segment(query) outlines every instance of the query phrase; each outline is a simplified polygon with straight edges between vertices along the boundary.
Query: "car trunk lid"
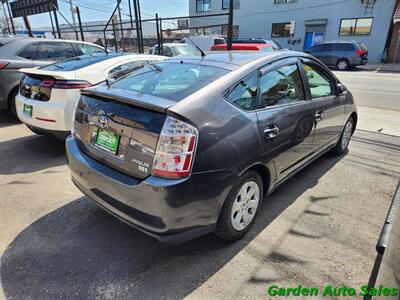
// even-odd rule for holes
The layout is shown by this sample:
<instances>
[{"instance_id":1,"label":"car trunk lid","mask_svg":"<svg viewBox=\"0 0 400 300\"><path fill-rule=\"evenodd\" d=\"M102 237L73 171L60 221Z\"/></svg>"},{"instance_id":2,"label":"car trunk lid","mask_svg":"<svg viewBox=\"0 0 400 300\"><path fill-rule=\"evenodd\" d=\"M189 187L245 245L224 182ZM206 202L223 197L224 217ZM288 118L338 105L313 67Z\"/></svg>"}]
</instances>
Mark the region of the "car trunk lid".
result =
<instances>
[{"instance_id":1,"label":"car trunk lid","mask_svg":"<svg viewBox=\"0 0 400 300\"><path fill-rule=\"evenodd\" d=\"M21 95L25 97L33 100L44 101L49 101L50 99L52 90L56 81L61 80L75 79L75 72L46 72L42 70L34 68L24 68L19 71L24 74L21 79L19 88Z\"/></svg>"},{"instance_id":2,"label":"car trunk lid","mask_svg":"<svg viewBox=\"0 0 400 300\"><path fill-rule=\"evenodd\" d=\"M97 89L84 90L75 114L75 136L81 151L104 164L133 177L143 179L150 175L153 163L154 155L159 135L165 120L167 108L176 103L166 99L126 90L119 90L113 89L111 94L105 86Z\"/></svg>"}]
</instances>

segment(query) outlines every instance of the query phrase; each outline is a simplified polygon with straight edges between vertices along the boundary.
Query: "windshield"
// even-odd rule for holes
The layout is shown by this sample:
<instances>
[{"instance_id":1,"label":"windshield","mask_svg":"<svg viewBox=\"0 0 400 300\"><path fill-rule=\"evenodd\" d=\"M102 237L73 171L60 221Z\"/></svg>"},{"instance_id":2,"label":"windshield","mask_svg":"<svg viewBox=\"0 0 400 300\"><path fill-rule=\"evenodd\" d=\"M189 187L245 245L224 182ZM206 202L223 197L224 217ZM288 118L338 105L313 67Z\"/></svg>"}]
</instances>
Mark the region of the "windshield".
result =
<instances>
[{"instance_id":1,"label":"windshield","mask_svg":"<svg viewBox=\"0 0 400 300\"><path fill-rule=\"evenodd\" d=\"M183 45L177 46L172 47L176 55L197 55L198 53L198 52L195 48L190 45L186 44L181 44Z\"/></svg>"},{"instance_id":2,"label":"windshield","mask_svg":"<svg viewBox=\"0 0 400 300\"><path fill-rule=\"evenodd\" d=\"M219 78L228 73L229 71L224 69L203 65L189 63L173 62L159 62L151 65L145 65L141 68L132 72L129 76L119 80L110 85L113 88L126 89L136 91L169 99L178 102L184 98L195 92Z\"/></svg>"},{"instance_id":3,"label":"windshield","mask_svg":"<svg viewBox=\"0 0 400 300\"><path fill-rule=\"evenodd\" d=\"M41 69L49 71L74 71L88 66L94 64L122 55L120 54L103 54L89 55L80 56L70 59L58 62L42 67Z\"/></svg>"}]
</instances>

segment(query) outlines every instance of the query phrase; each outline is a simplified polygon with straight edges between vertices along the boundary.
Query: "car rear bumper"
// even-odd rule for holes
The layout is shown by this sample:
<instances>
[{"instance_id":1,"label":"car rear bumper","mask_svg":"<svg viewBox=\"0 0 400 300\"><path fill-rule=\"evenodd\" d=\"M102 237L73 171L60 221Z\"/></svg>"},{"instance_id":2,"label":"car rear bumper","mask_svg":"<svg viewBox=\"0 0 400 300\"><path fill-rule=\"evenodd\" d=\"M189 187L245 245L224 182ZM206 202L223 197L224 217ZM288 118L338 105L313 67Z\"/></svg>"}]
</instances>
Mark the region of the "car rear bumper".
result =
<instances>
[{"instance_id":1,"label":"car rear bumper","mask_svg":"<svg viewBox=\"0 0 400 300\"><path fill-rule=\"evenodd\" d=\"M72 116L66 117L66 102L62 102L42 101L32 100L25 97L20 94L16 95L16 109L19 119L24 123L33 127L46 130L53 131L58 131L67 132L71 131ZM30 105L33 107L32 112L32 116L27 116L23 111L24 105ZM71 118L71 120L67 120L67 118Z\"/></svg>"},{"instance_id":2,"label":"car rear bumper","mask_svg":"<svg viewBox=\"0 0 400 300\"><path fill-rule=\"evenodd\" d=\"M87 196L94 201L101 207L134 227L164 243L173 244L185 241L205 234L214 230L220 210L229 191L237 176L224 170L193 174L188 179L174 180L169 180L151 176L141 180L128 176L109 167L81 152L75 139L72 135L66 141L66 149L68 162L74 184Z\"/></svg>"}]
</instances>

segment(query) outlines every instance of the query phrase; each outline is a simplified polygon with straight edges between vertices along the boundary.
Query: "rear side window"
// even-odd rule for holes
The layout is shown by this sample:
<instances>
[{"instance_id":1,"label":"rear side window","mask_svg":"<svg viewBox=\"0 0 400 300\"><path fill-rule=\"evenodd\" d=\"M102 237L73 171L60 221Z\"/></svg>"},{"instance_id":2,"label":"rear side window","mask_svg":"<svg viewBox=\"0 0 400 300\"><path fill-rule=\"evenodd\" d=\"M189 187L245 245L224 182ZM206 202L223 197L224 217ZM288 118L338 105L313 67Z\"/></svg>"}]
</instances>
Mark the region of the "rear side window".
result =
<instances>
[{"instance_id":1,"label":"rear side window","mask_svg":"<svg viewBox=\"0 0 400 300\"><path fill-rule=\"evenodd\" d=\"M48 42L42 42L39 48L39 52L37 56L38 59L43 60L60 60L70 58L76 56L72 44L61 42L54 43Z\"/></svg>"},{"instance_id":2,"label":"rear side window","mask_svg":"<svg viewBox=\"0 0 400 300\"><path fill-rule=\"evenodd\" d=\"M257 72L255 72L240 81L229 93L226 99L233 104L245 110L252 110L256 108L257 104L257 91L258 85L257 81L258 77Z\"/></svg>"},{"instance_id":3,"label":"rear side window","mask_svg":"<svg viewBox=\"0 0 400 300\"><path fill-rule=\"evenodd\" d=\"M41 68L42 69L50 71L61 71L59 70L68 71L73 71L92 65L112 58L117 56L119 55L115 55L109 54L110 55L103 54L102 55L84 56L75 57L71 59L66 60L48 65Z\"/></svg>"},{"instance_id":4,"label":"rear side window","mask_svg":"<svg viewBox=\"0 0 400 300\"><path fill-rule=\"evenodd\" d=\"M169 99L178 102L221 77L229 72L229 70L205 65L187 63L173 62L159 62L151 64L147 64L123 78L117 81L110 86L114 88L124 89L141 92Z\"/></svg>"},{"instance_id":5,"label":"rear side window","mask_svg":"<svg viewBox=\"0 0 400 300\"><path fill-rule=\"evenodd\" d=\"M34 59L35 57L36 50L38 45L37 43L32 43L23 49L18 55L20 57L27 59Z\"/></svg>"},{"instance_id":6,"label":"rear side window","mask_svg":"<svg viewBox=\"0 0 400 300\"><path fill-rule=\"evenodd\" d=\"M329 96L334 94L333 93L332 86L328 77L320 70L313 65L305 64L304 67L309 85L312 99L320 98Z\"/></svg>"},{"instance_id":7,"label":"rear side window","mask_svg":"<svg viewBox=\"0 0 400 300\"><path fill-rule=\"evenodd\" d=\"M299 70L296 64L283 66L271 71L260 77L259 83L261 99L264 106L267 107L284 104L287 104L305 100L303 90L301 78Z\"/></svg>"},{"instance_id":8,"label":"rear side window","mask_svg":"<svg viewBox=\"0 0 400 300\"><path fill-rule=\"evenodd\" d=\"M354 51L354 45L349 43L336 43L338 44L333 44L333 50L336 51Z\"/></svg>"}]
</instances>

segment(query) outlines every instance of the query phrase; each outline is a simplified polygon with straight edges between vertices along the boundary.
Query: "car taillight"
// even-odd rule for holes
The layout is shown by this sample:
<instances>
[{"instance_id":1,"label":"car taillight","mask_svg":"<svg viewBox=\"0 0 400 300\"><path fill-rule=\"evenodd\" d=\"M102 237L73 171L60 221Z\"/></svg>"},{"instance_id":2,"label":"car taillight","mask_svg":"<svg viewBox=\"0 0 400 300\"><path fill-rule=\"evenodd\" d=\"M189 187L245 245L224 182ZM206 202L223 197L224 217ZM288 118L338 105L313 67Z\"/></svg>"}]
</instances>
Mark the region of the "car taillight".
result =
<instances>
[{"instance_id":1,"label":"car taillight","mask_svg":"<svg viewBox=\"0 0 400 300\"><path fill-rule=\"evenodd\" d=\"M41 87L50 88L54 86L55 82L55 80L43 80L41 81L39 86Z\"/></svg>"},{"instance_id":2,"label":"car taillight","mask_svg":"<svg viewBox=\"0 0 400 300\"><path fill-rule=\"evenodd\" d=\"M158 142L155 154L152 172L153 175L164 178L171 179L177 179L187 177L190 175L195 151L198 138L198 130L193 126L187 123L168 116L165 121Z\"/></svg>"},{"instance_id":3,"label":"car taillight","mask_svg":"<svg viewBox=\"0 0 400 300\"><path fill-rule=\"evenodd\" d=\"M92 86L89 82L81 80L57 80L54 85L53 88L64 89L81 89L86 88Z\"/></svg>"},{"instance_id":4,"label":"car taillight","mask_svg":"<svg viewBox=\"0 0 400 300\"><path fill-rule=\"evenodd\" d=\"M367 52L363 51L365 50L359 49L355 51L356 53L356 54L360 55L360 56L365 54Z\"/></svg>"},{"instance_id":5,"label":"car taillight","mask_svg":"<svg viewBox=\"0 0 400 300\"><path fill-rule=\"evenodd\" d=\"M9 63L8 62L0 61L0 69L4 69Z\"/></svg>"}]
</instances>

